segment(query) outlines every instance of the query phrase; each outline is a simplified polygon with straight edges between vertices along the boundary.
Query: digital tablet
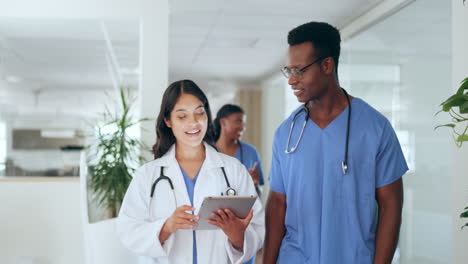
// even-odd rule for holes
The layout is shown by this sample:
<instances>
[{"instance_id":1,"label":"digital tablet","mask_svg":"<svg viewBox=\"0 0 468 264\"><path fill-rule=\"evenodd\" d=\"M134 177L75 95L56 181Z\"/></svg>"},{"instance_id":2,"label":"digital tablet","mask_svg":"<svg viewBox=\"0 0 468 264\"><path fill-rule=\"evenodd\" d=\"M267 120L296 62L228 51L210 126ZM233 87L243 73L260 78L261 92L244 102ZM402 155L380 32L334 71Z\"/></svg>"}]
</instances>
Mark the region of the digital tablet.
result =
<instances>
[{"instance_id":1,"label":"digital tablet","mask_svg":"<svg viewBox=\"0 0 468 264\"><path fill-rule=\"evenodd\" d=\"M212 218L211 213L216 211L221 208L224 209L230 209L234 214L240 218L245 218L248 214L252 208L257 198L256 196L220 196L216 197L205 197L198 214L199 218L198 225L193 227L194 230L203 230L218 229L218 227L210 224L205 220Z\"/></svg>"}]
</instances>

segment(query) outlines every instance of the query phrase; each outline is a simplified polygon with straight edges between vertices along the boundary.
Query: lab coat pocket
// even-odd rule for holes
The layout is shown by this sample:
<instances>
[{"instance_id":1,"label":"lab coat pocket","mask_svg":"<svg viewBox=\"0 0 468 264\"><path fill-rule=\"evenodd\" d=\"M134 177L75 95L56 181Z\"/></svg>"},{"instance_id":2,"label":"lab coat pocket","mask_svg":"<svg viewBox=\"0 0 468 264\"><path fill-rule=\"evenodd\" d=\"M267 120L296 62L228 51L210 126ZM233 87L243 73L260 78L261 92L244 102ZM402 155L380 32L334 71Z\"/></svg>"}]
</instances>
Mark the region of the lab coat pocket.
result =
<instances>
[{"instance_id":1,"label":"lab coat pocket","mask_svg":"<svg viewBox=\"0 0 468 264\"><path fill-rule=\"evenodd\" d=\"M338 187L337 193L338 197L347 200L356 201L369 200L374 193L373 183L371 175L373 175L372 168L370 161L362 160L356 160L348 157L348 169L345 175L343 172L341 166L338 169Z\"/></svg>"}]
</instances>

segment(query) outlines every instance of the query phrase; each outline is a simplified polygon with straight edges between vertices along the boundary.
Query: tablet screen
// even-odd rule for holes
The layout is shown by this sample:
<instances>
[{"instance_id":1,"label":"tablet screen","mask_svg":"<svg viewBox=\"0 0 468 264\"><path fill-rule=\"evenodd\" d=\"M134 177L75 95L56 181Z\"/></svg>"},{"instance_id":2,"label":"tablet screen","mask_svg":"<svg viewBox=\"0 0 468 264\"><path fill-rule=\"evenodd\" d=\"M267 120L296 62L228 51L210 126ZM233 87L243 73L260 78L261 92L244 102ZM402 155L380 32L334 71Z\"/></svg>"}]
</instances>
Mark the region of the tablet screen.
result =
<instances>
[{"instance_id":1,"label":"tablet screen","mask_svg":"<svg viewBox=\"0 0 468 264\"><path fill-rule=\"evenodd\" d=\"M198 221L198 225L192 229L199 230L203 230L218 229L218 227L210 224L205 220L212 218L211 213L215 212L219 209L230 209L234 214L240 218L245 218L248 214L252 208L257 198L256 196L221 196L217 197L205 197L200 209L198 216L200 217Z\"/></svg>"}]
</instances>

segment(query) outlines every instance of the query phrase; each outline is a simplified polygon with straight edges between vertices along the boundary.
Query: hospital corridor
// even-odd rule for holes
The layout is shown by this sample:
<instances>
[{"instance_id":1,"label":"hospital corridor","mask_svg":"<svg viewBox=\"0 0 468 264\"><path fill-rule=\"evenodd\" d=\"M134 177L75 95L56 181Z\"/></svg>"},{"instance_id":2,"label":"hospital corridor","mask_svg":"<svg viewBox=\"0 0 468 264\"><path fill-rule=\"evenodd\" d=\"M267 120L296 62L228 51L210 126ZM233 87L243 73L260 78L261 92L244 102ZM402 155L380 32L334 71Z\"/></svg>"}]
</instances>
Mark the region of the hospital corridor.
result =
<instances>
[{"instance_id":1,"label":"hospital corridor","mask_svg":"<svg viewBox=\"0 0 468 264\"><path fill-rule=\"evenodd\" d=\"M128 264L132 263L199 264L219 263L390 264L468 264L468 21L468 0L299 0L295 1L263 0L61 0L0 0L0 264Z\"/></svg>"}]
</instances>

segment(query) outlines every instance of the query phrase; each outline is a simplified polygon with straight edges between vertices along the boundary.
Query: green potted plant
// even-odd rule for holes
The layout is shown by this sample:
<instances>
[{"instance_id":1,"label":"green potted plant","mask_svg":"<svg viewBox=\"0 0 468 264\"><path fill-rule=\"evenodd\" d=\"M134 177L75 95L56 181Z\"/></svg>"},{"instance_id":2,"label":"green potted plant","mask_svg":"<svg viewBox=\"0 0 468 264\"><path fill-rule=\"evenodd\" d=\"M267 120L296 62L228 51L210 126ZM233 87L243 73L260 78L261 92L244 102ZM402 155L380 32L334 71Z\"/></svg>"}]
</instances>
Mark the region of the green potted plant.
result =
<instances>
[{"instance_id":1,"label":"green potted plant","mask_svg":"<svg viewBox=\"0 0 468 264\"><path fill-rule=\"evenodd\" d=\"M441 103L441 110L437 114L441 112L445 112L449 114L452 118L452 122L448 124L440 125L435 128L436 129L440 127L448 127L452 129L452 133L455 142L458 147L462 147L464 141L468 141L468 78L465 78L461 83L461 85L457 91L445 101ZM468 218L468 207L465 207L460 216L462 218ZM462 228L468 226L467 222ZM456 130L461 126L462 130Z\"/></svg>"},{"instance_id":2,"label":"green potted plant","mask_svg":"<svg viewBox=\"0 0 468 264\"><path fill-rule=\"evenodd\" d=\"M436 129L440 127L448 127L452 128L452 130L455 142L458 147L461 147L465 141L468 141L468 123L466 123L468 120L468 77L462 81L462 83L457 92L441 103L441 110L437 114L441 112L445 112L449 114L452 119L452 123L437 126ZM456 130L457 126L464 126L461 133Z\"/></svg>"},{"instance_id":3,"label":"green potted plant","mask_svg":"<svg viewBox=\"0 0 468 264\"><path fill-rule=\"evenodd\" d=\"M92 167L89 182L90 189L94 192L97 205L107 209L109 218L116 217L121 204L129 184L132 178L133 173L143 160L140 151L143 146L139 139L132 137L128 134L129 129L141 122L150 120L146 118L135 120L131 115L132 104L136 99L130 96L130 87L121 87L119 91L119 96L120 102L112 114L106 106L106 111L103 115L104 125L98 126L96 134L96 140L88 149L88 153Z\"/></svg>"}]
</instances>

